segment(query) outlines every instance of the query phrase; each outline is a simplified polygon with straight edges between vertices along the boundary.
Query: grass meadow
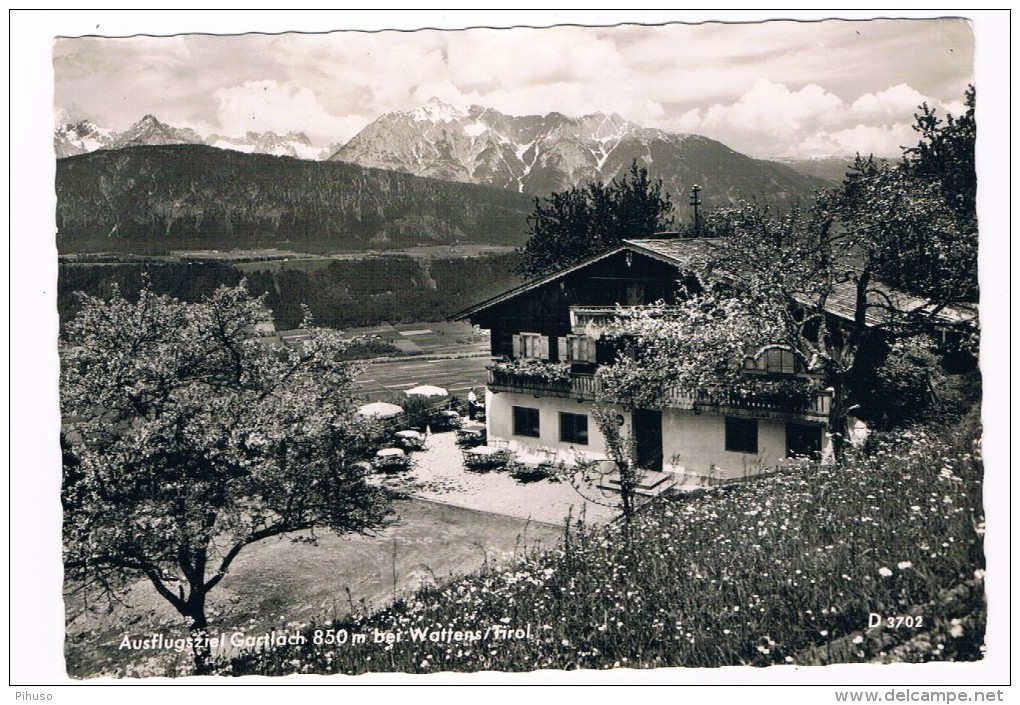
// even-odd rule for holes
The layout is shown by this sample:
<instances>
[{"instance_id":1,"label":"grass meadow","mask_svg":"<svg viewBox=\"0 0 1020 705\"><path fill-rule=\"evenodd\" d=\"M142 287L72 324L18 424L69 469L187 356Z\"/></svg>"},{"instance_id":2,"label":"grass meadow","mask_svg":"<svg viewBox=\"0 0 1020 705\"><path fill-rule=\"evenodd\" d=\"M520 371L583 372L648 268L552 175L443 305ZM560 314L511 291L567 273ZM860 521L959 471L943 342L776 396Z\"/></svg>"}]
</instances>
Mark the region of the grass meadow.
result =
<instances>
[{"instance_id":1,"label":"grass meadow","mask_svg":"<svg viewBox=\"0 0 1020 705\"><path fill-rule=\"evenodd\" d=\"M667 498L651 503L628 524L589 525L579 516L569 523L557 548L532 552L506 567L493 567L424 588L381 610L353 614L340 620L323 618L303 631L304 643L247 652L218 664L221 674L357 674L369 672L510 671L565 669L803 665L858 662L968 661L983 658L985 625L982 478L979 433L975 424L960 424L953 431L914 429L872 442L869 454L847 459L841 466L815 466L785 470L750 481Z\"/></svg>"}]
</instances>

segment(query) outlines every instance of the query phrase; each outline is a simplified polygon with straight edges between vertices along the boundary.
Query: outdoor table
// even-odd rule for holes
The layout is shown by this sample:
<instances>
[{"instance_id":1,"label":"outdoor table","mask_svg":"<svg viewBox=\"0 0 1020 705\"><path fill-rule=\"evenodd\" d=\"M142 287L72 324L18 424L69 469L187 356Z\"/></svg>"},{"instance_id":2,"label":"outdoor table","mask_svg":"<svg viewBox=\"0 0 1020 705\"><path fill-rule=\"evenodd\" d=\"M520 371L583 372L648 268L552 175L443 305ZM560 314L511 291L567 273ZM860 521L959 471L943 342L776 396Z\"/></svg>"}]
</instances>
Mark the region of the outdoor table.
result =
<instances>
[{"instance_id":1,"label":"outdoor table","mask_svg":"<svg viewBox=\"0 0 1020 705\"><path fill-rule=\"evenodd\" d=\"M552 465L552 463L547 456L536 454L523 454L517 456L514 461L514 464L524 467L531 468L538 468L544 466Z\"/></svg>"},{"instance_id":2,"label":"outdoor table","mask_svg":"<svg viewBox=\"0 0 1020 705\"><path fill-rule=\"evenodd\" d=\"M376 452L376 456L373 464L376 468L385 471L392 471L408 469L411 463L410 459L401 448L385 448Z\"/></svg>"},{"instance_id":3,"label":"outdoor table","mask_svg":"<svg viewBox=\"0 0 1020 705\"><path fill-rule=\"evenodd\" d=\"M394 434L399 443L403 446L405 450L414 450L421 449L424 445L424 437L420 432L412 430L403 430Z\"/></svg>"},{"instance_id":4,"label":"outdoor table","mask_svg":"<svg viewBox=\"0 0 1020 705\"><path fill-rule=\"evenodd\" d=\"M539 454L522 454L516 456L513 460L510 468L512 475L520 479L538 479L550 475L553 471L555 464L549 457Z\"/></svg>"},{"instance_id":5,"label":"outdoor table","mask_svg":"<svg viewBox=\"0 0 1020 705\"><path fill-rule=\"evenodd\" d=\"M467 454L477 456L490 456L505 453L504 449L491 446L479 446L465 451Z\"/></svg>"},{"instance_id":6,"label":"outdoor table","mask_svg":"<svg viewBox=\"0 0 1020 705\"><path fill-rule=\"evenodd\" d=\"M465 464L468 468L475 469L490 468L504 465L508 462L510 455L506 449L490 446L480 446L473 448L464 450L463 453Z\"/></svg>"},{"instance_id":7,"label":"outdoor table","mask_svg":"<svg viewBox=\"0 0 1020 705\"><path fill-rule=\"evenodd\" d=\"M446 409L440 411L435 425L432 429L444 431L451 430L459 427L461 420L460 414L456 410Z\"/></svg>"},{"instance_id":8,"label":"outdoor table","mask_svg":"<svg viewBox=\"0 0 1020 705\"><path fill-rule=\"evenodd\" d=\"M474 444L481 443L485 437L486 429L484 425L476 424L468 424L456 430L457 442L462 445L475 443Z\"/></svg>"}]
</instances>

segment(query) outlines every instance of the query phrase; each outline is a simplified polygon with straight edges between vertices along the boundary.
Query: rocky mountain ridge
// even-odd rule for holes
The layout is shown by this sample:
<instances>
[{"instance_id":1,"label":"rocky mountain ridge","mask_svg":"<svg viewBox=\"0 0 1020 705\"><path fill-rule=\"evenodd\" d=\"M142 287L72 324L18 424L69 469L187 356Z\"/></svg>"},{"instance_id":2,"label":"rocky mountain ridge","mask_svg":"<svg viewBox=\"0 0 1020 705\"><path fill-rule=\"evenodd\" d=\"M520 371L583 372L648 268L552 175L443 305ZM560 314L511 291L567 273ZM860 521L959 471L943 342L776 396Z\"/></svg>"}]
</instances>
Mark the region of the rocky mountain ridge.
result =
<instances>
[{"instance_id":1,"label":"rocky mountain ridge","mask_svg":"<svg viewBox=\"0 0 1020 705\"><path fill-rule=\"evenodd\" d=\"M260 133L251 131L242 136L233 136L214 134L204 137L191 128L178 128L160 121L149 113L122 133L99 127L87 119L65 122L57 126L54 133L54 149L58 159L92 152L102 149L121 149L125 147L184 144L198 144L247 153L287 156L308 160L321 160L329 156L336 148L321 149L314 146L303 132L290 132L284 135L269 131Z\"/></svg>"},{"instance_id":2,"label":"rocky mountain ridge","mask_svg":"<svg viewBox=\"0 0 1020 705\"><path fill-rule=\"evenodd\" d=\"M324 151L312 145L305 133L248 132L245 136L201 135L189 128L175 128L149 114L122 133L101 129L87 120L62 125L55 131L54 144L58 158L95 151L147 145L202 144L244 153L294 157L306 160L325 159L454 182L489 186L538 197L591 181L608 181L623 176L635 161L648 168L651 177L663 179L664 188L678 206L685 204L692 185L699 184L702 203L709 207L732 204L741 198L761 198L781 204L810 200L818 189L833 187L833 182L818 172L802 171L773 161L753 159L707 137L641 127L614 114L595 113L576 118L554 112L546 115L512 116L481 106L461 108L433 99L412 111L385 113L341 147Z\"/></svg>"},{"instance_id":3,"label":"rocky mountain ridge","mask_svg":"<svg viewBox=\"0 0 1020 705\"><path fill-rule=\"evenodd\" d=\"M816 189L832 186L828 181L801 173L775 162L752 159L706 137L641 127L618 116L599 113L573 118L557 113L517 117L479 106L460 108L433 99L413 111L388 113L373 122L332 155L329 159L452 181L492 186L541 196L592 180L610 181L623 175L634 161L648 168L651 175L664 180L665 190L677 198L683 197L695 183L702 187L702 199L711 206L735 202L739 197L765 196L783 201L810 197Z\"/></svg>"}]
</instances>

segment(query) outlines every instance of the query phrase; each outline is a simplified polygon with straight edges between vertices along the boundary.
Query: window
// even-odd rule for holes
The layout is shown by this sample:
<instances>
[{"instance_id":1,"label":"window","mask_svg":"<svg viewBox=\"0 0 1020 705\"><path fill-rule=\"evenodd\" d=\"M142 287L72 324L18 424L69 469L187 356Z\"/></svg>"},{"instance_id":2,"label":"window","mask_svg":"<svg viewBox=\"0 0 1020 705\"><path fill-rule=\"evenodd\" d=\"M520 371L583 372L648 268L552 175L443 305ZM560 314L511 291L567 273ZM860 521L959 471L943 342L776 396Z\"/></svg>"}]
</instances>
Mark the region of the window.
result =
<instances>
[{"instance_id":1,"label":"window","mask_svg":"<svg viewBox=\"0 0 1020 705\"><path fill-rule=\"evenodd\" d=\"M758 454L758 423L756 419L725 417L725 450L735 452L754 454Z\"/></svg>"},{"instance_id":2,"label":"window","mask_svg":"<svg viewBox=\"0 0 1020 705\"><path fill-rule=\"evenodd\" d=\"M559 416L560 430L560 441L565 442L588 445L588 417L583 414L577 414L561 412Z\"/></svg>"},{"instance_id":3,"label":"window","mask_svg":"<svg viewBox=\"0 0 1020 705\"><path fill-rule=\"evenodd\" d=\"M822 445L822 427L817 425L789 423L786 427L787 458L801 457L820 458Z\"/></svg>"},{"instance_id":4,"label":"window","mask_svg":"<svg viewBox=\"0 0 1020 705\"><path fill-rule=\"evenodd\" d=\"M539 410L535 408L523 407L512 406L513 414L513 434L519 436L540 437L539 422Z\"/></svg>"},{"instance_id":5,"label":"window","mask_svg":"<svg viewBox=\"0 0 1020 705\"><path fill-rule=\"evenodd\" d=\"M749 371L762 372L769 374L794 374L796 370L796 358L792 350L777 345L760 351L756 356L745 358L744 369Z\"/></svg>"},{"instance_id":6,"label":"window","mask_svg":"<svg viewBox=\"0 0 1020 705\"><path fill-rule=\"evenodd\" d=\"M521 333L513 337L513 352L515 357L543 359L549 359L549 348L550 342L549 337L536 333Z\"/></svg>"},{"instance_id":7,"label":"window","mask_svg":"<svg viewBox=\"0 0 1020 705\"><path fill-rule=\"evenodd\" d=\"M594 363L596 360L596 349L595 342L591 337L580 335L569 335L566 339L567 356L566 359L572 362L579 362Z\"/></svg>"}]
</instances>

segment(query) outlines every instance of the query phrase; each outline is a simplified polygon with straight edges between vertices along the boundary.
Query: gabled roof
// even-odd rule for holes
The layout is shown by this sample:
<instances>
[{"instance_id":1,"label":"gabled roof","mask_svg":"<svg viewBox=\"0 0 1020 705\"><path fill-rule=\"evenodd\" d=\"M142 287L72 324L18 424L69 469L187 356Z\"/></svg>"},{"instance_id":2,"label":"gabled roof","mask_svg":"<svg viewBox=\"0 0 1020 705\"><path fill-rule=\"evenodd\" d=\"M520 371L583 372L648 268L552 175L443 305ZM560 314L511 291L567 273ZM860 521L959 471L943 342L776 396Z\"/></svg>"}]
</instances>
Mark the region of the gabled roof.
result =
<instances>
[{"instance_id":1,"label":"gabled roof","mask_svg":"<svg viewBox=\"0 0 1020 705\"><path fill-rule=\"evenodd\" d=\"M451 320L462 320L476 313L548 284L597 262L624 251L633 251L690 271L695 271L708 265L719 239L675 237L623 240L620 245L612 249L587 258L569 267L528 282L453 315ZM869 308L866 314L866 325L873 326L887 322L881 307L890 306L901 312L917 312L923 314L932 309L928 300L894 289L874 280L869 286L869 304L876 308ZM852 322L856 308L856 285L852 282L836 283L826 300L826 312ZM938 312L936 319L947 324L956 324L977 318L977 306L957 306L945 306Z\"/></svg>"},{"instance_id":2,"label":"gabled roof","mask_svg":"<svg viewBox=\"0 0 1020 705\"><path fill-rule=\"evenodd\" d=\"M486 300L451 316L451 320L463 320L478 312L548 284L597 262L627 250L640 253L674 266L692 268L704 266L708 259L715 241L710 239L655 239L623 240L620 245L612 249L586 258L568 268L551 273L523 284L508 291Z\"/></svg>"},{"instance_id":3,"label":"gabled roof","mask_svg":"<svg viewBox=\"0 0 1020 705\"><path fill-rule=\"evenodd\" d=\"M902 313L917 313L921 315L929 315L934 308L929 300L897 290L880 282L872 281L868 286L868 308L865 314L865 321L868 326L875 326L888 322L888 317L883 313L890 308ZM850 281L834 284L826 299L826 312L852 322L856 308L856 285ZM935 319L945 324L952 325L977 319L977 307L958 305L944 307L935 315Z\"/></svg>"}]
</instances>

